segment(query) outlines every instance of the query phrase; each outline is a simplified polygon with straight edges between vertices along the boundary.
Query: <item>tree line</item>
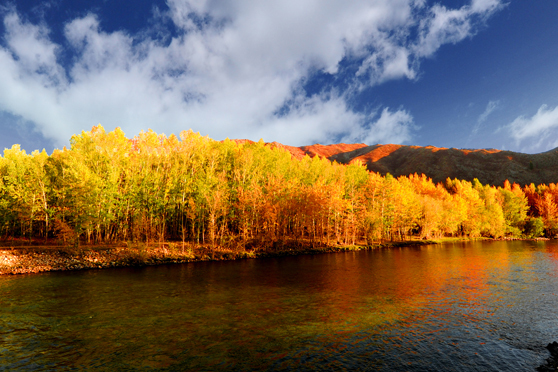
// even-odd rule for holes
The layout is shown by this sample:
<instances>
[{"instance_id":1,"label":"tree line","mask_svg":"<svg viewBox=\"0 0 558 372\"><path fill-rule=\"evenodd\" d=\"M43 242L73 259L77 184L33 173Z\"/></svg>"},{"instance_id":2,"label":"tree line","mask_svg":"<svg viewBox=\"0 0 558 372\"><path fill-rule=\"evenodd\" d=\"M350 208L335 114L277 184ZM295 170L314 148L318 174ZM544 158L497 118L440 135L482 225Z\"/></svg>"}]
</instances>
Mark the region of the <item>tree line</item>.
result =
<instances>
[{"instance_id":1,"label":"tree line","mask_svg":"<svg viewBox=\"0 0 558 372\"><path fill-rule=\"evenodd\" d=\"M413 236L428 238L447 236L492 237L551 237L558 233L558 189L555 184L522 187L508 182L498 187L455 179L436 184L424 175L413 175L396 178L367 171L363 164L341 165L320 157L293 159L287 151L259 142L216 141L188 130L168 137L149 130L129 140L119 128L107 133L100 125L72 137L70 149L54 150L50 156L45 151L28 154L17 145L5 150L0 160L0 234L2 238L54 239L73 244L85 243L178 241L234 248L268 247L299 242L316 245L367 244L389 240L406 240Z\"/></svg>"}]
</instances>

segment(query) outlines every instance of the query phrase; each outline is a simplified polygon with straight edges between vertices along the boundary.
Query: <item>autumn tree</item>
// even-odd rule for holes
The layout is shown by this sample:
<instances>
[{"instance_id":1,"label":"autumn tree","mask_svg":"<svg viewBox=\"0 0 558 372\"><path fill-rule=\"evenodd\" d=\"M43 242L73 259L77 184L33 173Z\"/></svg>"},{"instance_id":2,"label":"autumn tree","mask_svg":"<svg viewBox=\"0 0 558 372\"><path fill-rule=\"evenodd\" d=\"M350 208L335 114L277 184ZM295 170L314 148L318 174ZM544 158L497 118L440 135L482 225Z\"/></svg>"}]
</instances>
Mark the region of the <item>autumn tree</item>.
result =
<instances>
[{"instance_id":1,"label":"autumn tree","mask_svg":"<svg viewBox=\"0 0 558 372\"><path fill-rule=\"evenodd\" d=\"M528 203L528 199L518 185L514 183L513 188L508 182L505 183L503 188L498 189L500 195L498 198L502 208L506 226L505 231L507 235L518 236L522 234L527 216L527 212L529 208Z\"/></svg>"}]
</instances>

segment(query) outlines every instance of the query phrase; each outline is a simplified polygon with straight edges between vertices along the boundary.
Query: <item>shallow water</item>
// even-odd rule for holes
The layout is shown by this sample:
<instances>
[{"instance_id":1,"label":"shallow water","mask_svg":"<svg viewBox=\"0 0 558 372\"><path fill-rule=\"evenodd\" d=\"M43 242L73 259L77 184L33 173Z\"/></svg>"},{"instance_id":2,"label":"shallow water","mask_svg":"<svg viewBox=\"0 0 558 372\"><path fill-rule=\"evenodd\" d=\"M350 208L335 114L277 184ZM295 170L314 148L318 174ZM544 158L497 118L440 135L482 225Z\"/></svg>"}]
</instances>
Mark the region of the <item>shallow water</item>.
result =
<instances>
[{"instance_id":1,"label":"shallow water","mask_svg":"<svg viewBox=\"0 0 558 372\"><path fill-rule=\"evenodd\" d=\"M344 253L223 262L204 262L133 269L127 268L0 277L0 371L91 370L200 370L275 370L486 371L534 371L549 355L544 346L558 338L558 243L552 242L474 242Z\"/></svg>"}]
</instances>

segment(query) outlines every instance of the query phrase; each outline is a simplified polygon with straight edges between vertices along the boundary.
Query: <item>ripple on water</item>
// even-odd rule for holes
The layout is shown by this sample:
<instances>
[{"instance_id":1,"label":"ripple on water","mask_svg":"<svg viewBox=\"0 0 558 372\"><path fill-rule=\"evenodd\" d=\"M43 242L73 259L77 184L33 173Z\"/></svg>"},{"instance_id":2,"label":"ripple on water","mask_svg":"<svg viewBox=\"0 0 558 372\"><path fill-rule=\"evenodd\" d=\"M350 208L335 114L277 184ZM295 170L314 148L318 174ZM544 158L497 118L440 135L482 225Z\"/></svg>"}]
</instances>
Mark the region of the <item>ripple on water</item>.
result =
<instances>
[{"instance_id":1,"label":"ripple on water","mask_svg":"<svg viewBox=\"0 0 558 372\"><path fill-rule=\"evenodd\" d=\"M557 337L558 327L555 311L558 306L557 248L550 243L524 247L518 242L497 242L430 246L366 252L226 262L202 263L134 269L118 269L73 273L51 273L13 278L0 278L0 361L0 371L61 370L274 370L485 371L516 371L533 370L549 356L545 346Z\"/></svg>"}]
</instances>

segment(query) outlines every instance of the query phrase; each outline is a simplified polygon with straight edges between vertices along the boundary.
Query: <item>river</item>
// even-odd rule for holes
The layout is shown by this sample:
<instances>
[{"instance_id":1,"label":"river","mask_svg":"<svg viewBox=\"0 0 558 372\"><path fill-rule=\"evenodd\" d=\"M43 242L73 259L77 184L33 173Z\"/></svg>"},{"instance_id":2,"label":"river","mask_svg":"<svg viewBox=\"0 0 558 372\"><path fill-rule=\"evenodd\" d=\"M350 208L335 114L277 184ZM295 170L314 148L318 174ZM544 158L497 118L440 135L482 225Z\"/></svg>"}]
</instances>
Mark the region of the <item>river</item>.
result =
<instances>
[{"instance_id":1,"label":"river","mask_svg":"<svg viewBox=\"0 0 558 372\"><path fill-rule=\"evenodd\" d=\"M139 268L122 268L0 277L0 371L138 370L142 371L287 370L472 371L533 371L550 356L545 346L558 338L558 242L467 242L354 252L219 262L207 262Z\"/></svg>"}]
</instances>

